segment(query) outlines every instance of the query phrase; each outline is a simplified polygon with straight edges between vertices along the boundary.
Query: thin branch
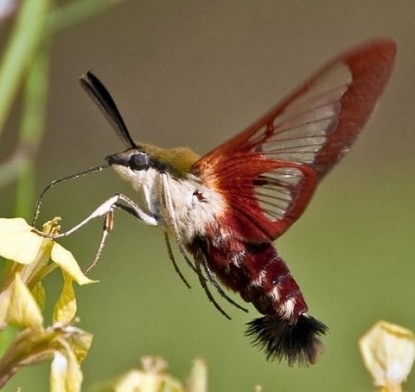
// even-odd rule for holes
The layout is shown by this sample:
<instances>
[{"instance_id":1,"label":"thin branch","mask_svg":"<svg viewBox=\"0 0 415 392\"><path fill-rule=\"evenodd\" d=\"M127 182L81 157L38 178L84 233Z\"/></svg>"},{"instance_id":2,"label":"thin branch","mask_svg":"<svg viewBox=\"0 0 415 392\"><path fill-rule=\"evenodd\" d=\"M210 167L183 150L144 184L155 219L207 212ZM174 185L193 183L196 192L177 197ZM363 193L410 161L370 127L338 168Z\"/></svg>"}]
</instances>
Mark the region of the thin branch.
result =
<instances>
[{"instance_id":1,"label":"thin branch","mask_svg":"<svg viewBox=\"0 0 415 392\"><path fill-rule=\"evenodd\" d=\"M44 24L49 6L49 0L31 0L21 2L20 10L10 39L6 47L0 66L0 136L2 131L19 86L21 80L27 67L28 67L44 31Z\"/></svg>"}]
</instances>

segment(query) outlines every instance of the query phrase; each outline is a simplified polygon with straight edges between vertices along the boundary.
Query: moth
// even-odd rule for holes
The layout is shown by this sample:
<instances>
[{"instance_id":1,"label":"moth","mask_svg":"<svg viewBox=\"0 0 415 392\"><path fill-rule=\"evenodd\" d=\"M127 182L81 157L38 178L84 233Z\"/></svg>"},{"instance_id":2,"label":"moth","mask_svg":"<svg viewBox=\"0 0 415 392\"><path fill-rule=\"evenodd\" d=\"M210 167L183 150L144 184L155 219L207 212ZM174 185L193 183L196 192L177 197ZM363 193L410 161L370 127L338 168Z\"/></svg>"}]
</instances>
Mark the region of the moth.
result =
<instances>
[{"instance_id":1,"label":"moth","mask_svg":"<svg viewBox=\"0 0 415 392\"><path fill-rule=\"evenodd\" d=\"M229 317L214 298L210 288L215 288L221 296L239 308L244 309L228 296L223 287L239 294L244 301L253 305L262 316L249 322L247 332L254 344L264 350L268 360L287 360L290 365L300 364L305 365L313 364L322 350L321 336L328 330L326 325L310 315L304 296L284 260L278 253L273 243L303 214L321 180L349 150L370 116L390 76L394 62L396 46L391 39L381 38L362 45L336 57L313 75L284 100L243 131L203 156L183 147L168 149L135 142L132 138L110 93L95 75L89 72L80 78L81 85L105 115L126 147L124 151L106 157L106 164L51 183L42 194L36 209L37 216L44 193L57 182L106 168L110 166L142 196L141 204L123 194L117 194L107 200L82 222L59 236L67 236L95 218L105 217L105 228L96 259L100 254L107 235L111 229L114 209L122 209L148 225L161 227L164 232L169 256L184 281L174 258L169 238L174 239L182 256L197 275L208 297L222 314Z\"/></svg>"}]
</instances>

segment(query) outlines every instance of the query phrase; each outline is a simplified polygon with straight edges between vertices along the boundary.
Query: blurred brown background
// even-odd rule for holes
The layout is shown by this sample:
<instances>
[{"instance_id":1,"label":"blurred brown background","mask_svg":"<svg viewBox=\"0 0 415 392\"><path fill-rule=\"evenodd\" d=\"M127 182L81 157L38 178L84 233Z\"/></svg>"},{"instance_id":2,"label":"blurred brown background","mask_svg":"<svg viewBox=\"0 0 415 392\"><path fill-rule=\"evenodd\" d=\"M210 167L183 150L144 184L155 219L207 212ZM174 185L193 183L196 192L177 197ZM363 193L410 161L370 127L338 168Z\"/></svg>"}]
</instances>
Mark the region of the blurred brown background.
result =
<instances>
[{"instance_id":1,"label":"blurred brown background","mask_svg":"<svg viewBox=\"0 0 415 392\"><path fill-rule=\"evenodd\" d=\"M114 96L135 139L165 146L188 145L203 154L241 130L262 114L323 63L346 48L378 36L392 37L398 42L398 56L395 71L377 113L350 154L323 183L306 214L278 243L280 252L288 262L310 305L311 313L329 325L331 331L325 339L326 350L318 364L308 369L289 369L285 364L269 363L244 337L244 324L257 315L253 309L246 315L224 305L234 318L226 321L208 302L195 278L190 292L176 276L164 250L162 235L158 229L144 227L121 212L116 214L115 227L101 261L92 274L101 283L78 289L81 326L95 335L93 347L84 364L85 390L95 382L110 378L139 363L140 356L157 353L168 360L173 373L185 378L193 357L202 356L208 361L210 391L252 391L255 384L262 384L265 391L362 391L371 389L371 382L360 359L356 341L376 320L385 319L415 330L414 287L415 109L415 3L411 1L324 1L302 2L274 1L181 1L123 2L93 19L60 33L53 42L47 132L37 162L39 191L52 180L103 162L103 157L124 148L112 130L78 85L77 78L90 68L103 80ZM41 221L60 215L66 228L78 222L106 198L117 192L134 193L109 170L104 173L61 185L45 199ZM73 252L81 264L88 265L100 239L101 221L61 242ZM46 365L42 374L38 369L26 369L11 383L28 391L47 390ZM12 216L13 186L2 190L0 209L1 216ZM0 149L2 160L13 143L13 132L20 112L17 106L7 128L8 139ZM412 374L405 389L415 389L415 378ZM55 275L56 282L50 279L51 291L58 287L60 277ZM6 38L10 26L3 25L0 31ZM183 263L186 277L193 276Z\"/></svg>"}]
</instances>

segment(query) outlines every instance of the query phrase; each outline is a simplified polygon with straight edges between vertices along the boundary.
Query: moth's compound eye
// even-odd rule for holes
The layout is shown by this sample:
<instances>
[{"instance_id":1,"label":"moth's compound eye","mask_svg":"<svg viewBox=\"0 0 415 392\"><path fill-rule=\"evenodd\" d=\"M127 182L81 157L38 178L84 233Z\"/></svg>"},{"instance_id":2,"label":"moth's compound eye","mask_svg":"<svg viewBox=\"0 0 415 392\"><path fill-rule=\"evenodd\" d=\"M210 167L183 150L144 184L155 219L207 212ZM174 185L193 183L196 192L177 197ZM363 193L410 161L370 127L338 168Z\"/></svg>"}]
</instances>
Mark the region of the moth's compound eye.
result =
<instances>
[{"instance_id":1,"label":"moth's compound eye","mask_svg":"<svg viewBox=\"0 0 415 392\"><path fill-rule=\"evenodd\" d=\"M150 160L147 154L146 154L142 152L138 152L130 157L129 162L129 167L133 170L137 171L146 170L149 168L150 164Z\"/></svg>"}]
</instances>

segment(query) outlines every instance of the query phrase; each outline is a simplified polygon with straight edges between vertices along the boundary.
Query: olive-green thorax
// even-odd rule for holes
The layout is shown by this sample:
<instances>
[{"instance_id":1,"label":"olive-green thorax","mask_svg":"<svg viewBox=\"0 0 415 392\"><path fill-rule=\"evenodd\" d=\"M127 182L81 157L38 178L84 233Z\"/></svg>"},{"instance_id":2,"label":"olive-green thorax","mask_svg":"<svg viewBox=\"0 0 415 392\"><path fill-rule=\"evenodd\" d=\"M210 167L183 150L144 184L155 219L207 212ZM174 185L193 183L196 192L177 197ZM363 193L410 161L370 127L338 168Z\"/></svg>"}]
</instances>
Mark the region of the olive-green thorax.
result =
<instances>
[{"instance_id":1,"label":"olive-green thorax","mask_svg":"<svg viewBox=\"0 0 415 392\"><path fill-rule=\"evenodd\" d=\"M199 155L189 148L185 147L180 147L167 149L148 144L139 144L138 149L148 154L152 161L157 163L166 170L179 177L184 177L190 170L192 166L200 157Z\"/></svg>"}]
</instances>

